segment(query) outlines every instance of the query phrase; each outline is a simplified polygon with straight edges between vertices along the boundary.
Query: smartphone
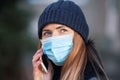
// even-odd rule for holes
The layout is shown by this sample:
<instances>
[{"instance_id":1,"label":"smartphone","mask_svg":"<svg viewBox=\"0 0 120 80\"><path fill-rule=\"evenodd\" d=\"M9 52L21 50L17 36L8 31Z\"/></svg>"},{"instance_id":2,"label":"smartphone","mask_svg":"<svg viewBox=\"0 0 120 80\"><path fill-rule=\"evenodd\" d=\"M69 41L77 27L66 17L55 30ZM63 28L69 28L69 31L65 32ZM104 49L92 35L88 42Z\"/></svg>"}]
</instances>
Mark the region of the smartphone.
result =
<instances>
[{"instance_id":1,"label":"smartphone","mask_svg":"<svg viewBox=\"0 0 120 80\"><path fill-rule=\"evenodd\" d=\"M48 73L47 69L44 64L43 62L41 63L42 69L45 73ZM40 59L41 61L41 58Z\"/></svg>"}]
</instances>

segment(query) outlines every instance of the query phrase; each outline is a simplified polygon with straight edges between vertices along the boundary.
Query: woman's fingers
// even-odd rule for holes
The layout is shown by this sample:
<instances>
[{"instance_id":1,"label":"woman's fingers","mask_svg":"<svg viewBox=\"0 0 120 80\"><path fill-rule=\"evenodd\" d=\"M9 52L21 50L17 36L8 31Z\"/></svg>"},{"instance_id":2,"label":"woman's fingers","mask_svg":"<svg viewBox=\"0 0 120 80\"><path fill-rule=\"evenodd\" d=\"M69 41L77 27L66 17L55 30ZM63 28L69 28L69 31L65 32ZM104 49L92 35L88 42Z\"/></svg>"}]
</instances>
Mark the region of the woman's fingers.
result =
<instances>
[{"instance_id":1,"label":"woman's fingers","mask_svg":"<svg viewBox=\"0 0 120 80\"><path fill-rule=\"evenodd\" d=\"M34 56L32 62L35 63L38 61L39 61L39 60L41 56L42 55L38 54Z\"/></svg>"},{"instance_id":2,"label":"woman's fingers","mask_svg":"<svg viewBox=\"0 0 120 80\"><path fill-rule=\"evenodd\" d=\"M32 62L34 67L34 64L36 67L38 61L39 64L39 60L41 62L40 58L41 58L43 54L41 49L39 49L35 54L33 57Z\"/></svg>"},{"instance_id":3,"label":"woman's fingers","mask_svg":"<svg viewBox=\"0 0 120 80\"><path fill-rule=\"evenodd\" d=\"M37 61L34 65L34 68L39 68L39 67L41 63L41 61Z\"/></svg>"},{"instance_id":4,"label":"woman's fingers","mask_svg":"<svg viewBox=\"0 0 120 80\"><path fill-rule=\"evenodd\" d=\"M42 56L43 52L42 54L42 49L41 49L37 50L38 51L34 54L33 59L36 55L41 54Z\"/></svg>"}]
</instances>

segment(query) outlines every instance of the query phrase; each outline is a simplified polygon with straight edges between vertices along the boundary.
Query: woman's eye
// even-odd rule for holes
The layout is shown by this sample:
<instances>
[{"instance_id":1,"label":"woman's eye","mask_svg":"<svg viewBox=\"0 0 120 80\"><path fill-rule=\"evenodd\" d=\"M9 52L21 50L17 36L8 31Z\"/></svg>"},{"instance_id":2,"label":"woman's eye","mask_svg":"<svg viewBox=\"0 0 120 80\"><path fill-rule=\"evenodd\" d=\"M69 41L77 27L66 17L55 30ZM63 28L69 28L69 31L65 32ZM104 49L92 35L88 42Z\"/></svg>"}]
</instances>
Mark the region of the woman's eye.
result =
<instances>
[{"instance_id":1,"label":"woman's eye","mask_svg":"<svg viewBox=\"0 0 120 80\"><path fill-rule=\"evenodd\" d=\"M61 29L60 33L61 32L63 33L67 31L66 29L65 29Z\"/></svg>"},{"instance_id":2,"label":"woman's eye","mask_svg":"<svg viewBox=\"0 0 120 80\"><path fill-rule=\"evenodd\" d=\"M51 32L45 32L44 31L43 36L47 37L51 36Z\"/></svg>"}]
</instances>

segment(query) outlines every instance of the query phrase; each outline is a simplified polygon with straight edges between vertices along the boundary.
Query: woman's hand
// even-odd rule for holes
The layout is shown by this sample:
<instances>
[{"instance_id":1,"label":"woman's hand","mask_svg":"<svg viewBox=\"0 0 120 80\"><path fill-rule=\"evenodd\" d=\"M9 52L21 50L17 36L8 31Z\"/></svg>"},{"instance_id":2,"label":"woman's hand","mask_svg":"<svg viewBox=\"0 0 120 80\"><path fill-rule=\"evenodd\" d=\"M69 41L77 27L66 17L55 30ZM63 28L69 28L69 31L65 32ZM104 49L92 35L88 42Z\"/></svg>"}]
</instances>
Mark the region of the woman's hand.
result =
<instances>
[{"instance_id":1,"label":"woman's hand","mask_svg":"<svg viewBox=\"0 0 120 80\"><path fill-rule=\"evenodd\" d=\"M43 54L42 49L39 49L35 54L33 57L32 63L33 67L33 76L34 80L52 80L53 73L53 69L51 64L49 60L48 62L48 72L46 73L44 72L42 66L41 67L42 61L42 56ZM40 58L41 58L41 59L40 60Z\"/></svg>"}]
</instances>

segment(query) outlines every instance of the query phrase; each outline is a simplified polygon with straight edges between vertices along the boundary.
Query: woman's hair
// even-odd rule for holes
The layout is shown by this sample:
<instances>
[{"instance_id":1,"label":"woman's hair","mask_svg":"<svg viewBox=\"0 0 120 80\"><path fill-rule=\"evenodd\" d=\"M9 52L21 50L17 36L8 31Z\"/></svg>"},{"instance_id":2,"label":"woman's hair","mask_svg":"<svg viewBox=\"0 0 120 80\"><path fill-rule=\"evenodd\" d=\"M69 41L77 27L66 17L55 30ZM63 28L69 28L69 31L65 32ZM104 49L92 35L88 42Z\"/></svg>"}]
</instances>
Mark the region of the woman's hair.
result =
<instances>
[{"instance_id":1,"label":"woman's hair","mask_svg":"<svg viewBox=\"0 0 120 80\"><path fill-rule=\"evenodd\" d=\"M93 45L92 41L89 40L87 44L85 44L84 40L82 38L79 34L75 32L74 34L73 47L71 52L62 68L60 80L84 80L84 75L86 67L88 62L90 62L91 66L92 66L93 70L95 73L98 80L103 80L103 77L105 77L105 80L109 80L104 70L99 57L97 54L97 52Z\"/></svg>"},{"instance_id":2,"label":"woman's hair","mask_svg":"<svg viewBox=\"0 0 120 80\"><path fill-rule=\"evenodd\" d=\"M70 54L67 59L65 63L62 68L60 80L79 80L83 79L84 73L82 72L84 72L87 61L87 55L85 51L86 51L85 43L83 41L82 37L80 37L75 31L74 36L73 43L73 47Z\"/></svg>"},{"instance_id":3,"label":"woman's hair","mask_svg":"<svg viewBox=\"0 0 120 80\"><path fill-rule=\"evenodd\" d=\"M95 48L94 47L93 41L89 40L88 39L88 43L85 43L81 36L78 33L74 32L73 45L71 52L62 68L60 78L60 80L84 80L85 74L86 69L88 62L92 65L89 65L92 67L94 72L95 72L95 76L96 76L98 80L109 80L109 79L106 74L104 70L103 66L101 62L97 52ZM41 43L39 43L38 48L38 50L41 46Z\"/></svg>"}]
</instances>

